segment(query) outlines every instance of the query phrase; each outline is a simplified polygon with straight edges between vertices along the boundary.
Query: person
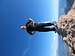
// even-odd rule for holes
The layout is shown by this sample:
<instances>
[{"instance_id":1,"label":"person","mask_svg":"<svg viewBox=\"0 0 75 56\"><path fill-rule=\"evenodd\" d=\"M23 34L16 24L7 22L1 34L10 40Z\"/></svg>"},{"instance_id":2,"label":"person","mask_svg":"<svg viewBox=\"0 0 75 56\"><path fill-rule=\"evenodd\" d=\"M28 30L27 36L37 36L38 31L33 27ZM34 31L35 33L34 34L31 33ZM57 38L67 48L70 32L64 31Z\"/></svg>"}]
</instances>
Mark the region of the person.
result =
<instances>
[{"instance_id":1,"label":"person","mask_svg":"<svg viewBox=\"0 0 75 56\"><path fill-rule=\"evenodd\" d=\"M49 23L51 22L47 23L37 23L35 22L30 18L28 22L25 24L21 25L21 29L25 29L24 30L26 29L29 34L32 35L36 32L34 31L42 32L55 31L56 31L56 27L54 23ZM47 26L52 26L53 25L55 27L51 27L51 28Z\"/></svg>"}]
</instances>

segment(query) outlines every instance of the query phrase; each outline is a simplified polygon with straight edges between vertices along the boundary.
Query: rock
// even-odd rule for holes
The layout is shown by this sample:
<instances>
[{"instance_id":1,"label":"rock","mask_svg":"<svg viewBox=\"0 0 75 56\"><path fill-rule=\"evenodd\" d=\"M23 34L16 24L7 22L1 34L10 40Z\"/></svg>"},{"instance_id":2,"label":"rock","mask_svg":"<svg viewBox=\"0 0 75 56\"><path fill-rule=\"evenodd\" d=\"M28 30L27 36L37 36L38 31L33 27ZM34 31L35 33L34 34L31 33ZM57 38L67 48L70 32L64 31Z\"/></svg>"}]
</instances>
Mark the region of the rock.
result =
<instances>
[{"instance_id":1,"label":"rock","mask_svg":"<svg viewBox=\"0 0 75 56\"><path fill-rule=\"evenodd\" d=\"M70 56L75 56L75 0L74 0L73 7L72 5L71 10L66 14L68 15L64 15L60 17L57 24L58 28L59 35L60 34L61 34L63 38L64 42L65 40L66 46L67 44L69 48L69 52Z\"/></svg>"}]
</instances>

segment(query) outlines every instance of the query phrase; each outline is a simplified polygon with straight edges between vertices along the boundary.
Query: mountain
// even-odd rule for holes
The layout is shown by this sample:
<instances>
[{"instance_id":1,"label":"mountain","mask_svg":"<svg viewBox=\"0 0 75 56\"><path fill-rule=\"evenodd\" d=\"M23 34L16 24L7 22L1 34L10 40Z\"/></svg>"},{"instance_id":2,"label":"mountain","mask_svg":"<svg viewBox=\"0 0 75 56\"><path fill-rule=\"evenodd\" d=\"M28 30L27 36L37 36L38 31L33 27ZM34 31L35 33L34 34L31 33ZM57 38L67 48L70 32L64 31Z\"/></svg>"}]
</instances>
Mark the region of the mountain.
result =
<instances>
[{"instance_id":1,"label":"mountain","mask_svg":"<svg viewBox=\"0 0 75 56\"><path fill-rule=\"evenodd\" d=\"M74 1L74 2L71 7L71 8L67 13L66 15L60 16L59 20L58 21L58 29L60 30L61 28L60 34L61 32L62 38L69 49L68 52L70 53L67 53L71 56L75 56L75 0ZM62 51L61 49L60 53ZM71 2L72 1L70 1L70 2ZM67 50L66 49L66 51L67 51ZM68 0L68 1L69 1L69 0Z\"/></svg>"}]
</instances>

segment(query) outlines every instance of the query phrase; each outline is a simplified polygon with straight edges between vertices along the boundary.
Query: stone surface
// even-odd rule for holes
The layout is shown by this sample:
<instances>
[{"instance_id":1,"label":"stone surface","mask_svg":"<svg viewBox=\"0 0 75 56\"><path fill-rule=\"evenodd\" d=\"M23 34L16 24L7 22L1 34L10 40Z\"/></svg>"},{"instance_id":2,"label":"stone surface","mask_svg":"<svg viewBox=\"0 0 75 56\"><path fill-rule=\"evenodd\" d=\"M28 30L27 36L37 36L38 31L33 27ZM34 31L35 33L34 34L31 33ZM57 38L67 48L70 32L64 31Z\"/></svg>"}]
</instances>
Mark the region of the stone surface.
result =
<instances>
[{"instance_id":1,"label":"stone surface","mask_svg":"<svg viewBox=\"0 0 75 56\"><path fill-rule=\"evenodd\" d=\"M74 2L70 10L67 14L68 15L64 15L60 17L57 24L58 28L58 32L61 36L62 35L63 40L65 41L66 45L68 45L69 49L69 52L70 56L75 56L75 0L74 1Z\"/></svg>"}]
</instances>

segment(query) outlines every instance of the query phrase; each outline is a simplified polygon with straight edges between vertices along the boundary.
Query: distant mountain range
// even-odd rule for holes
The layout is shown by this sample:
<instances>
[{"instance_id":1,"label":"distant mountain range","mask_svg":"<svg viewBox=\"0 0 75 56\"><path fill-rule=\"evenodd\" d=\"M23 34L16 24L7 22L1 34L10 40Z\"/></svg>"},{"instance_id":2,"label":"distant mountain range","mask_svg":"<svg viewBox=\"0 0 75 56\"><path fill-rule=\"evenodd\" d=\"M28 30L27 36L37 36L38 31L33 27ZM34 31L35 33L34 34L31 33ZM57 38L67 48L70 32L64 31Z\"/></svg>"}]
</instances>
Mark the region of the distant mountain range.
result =
<instances>
[{"instance_id":1,"label":"distant mountain range","mask_svg":"<svg viewBox=\"0 0 75 56\"><path fill-rule=\"evenodd\" d=\"M66 5L67 5L65 9L65 14L67 14L67 13L71 8L74 1L75 0L66 0Z\"/></svg>"},{"instance_id":2,"label":"distant mountain range","mask_svg":"<svg viewBox=\"0 0 75 56\"><path fill-rule=\"evenodd\" d=\"M59 0L59 16L64 15L62 14L67 14L67 12L71 9L72 3L73 5L74 0Z\"/></svg>"}]
</instances>

